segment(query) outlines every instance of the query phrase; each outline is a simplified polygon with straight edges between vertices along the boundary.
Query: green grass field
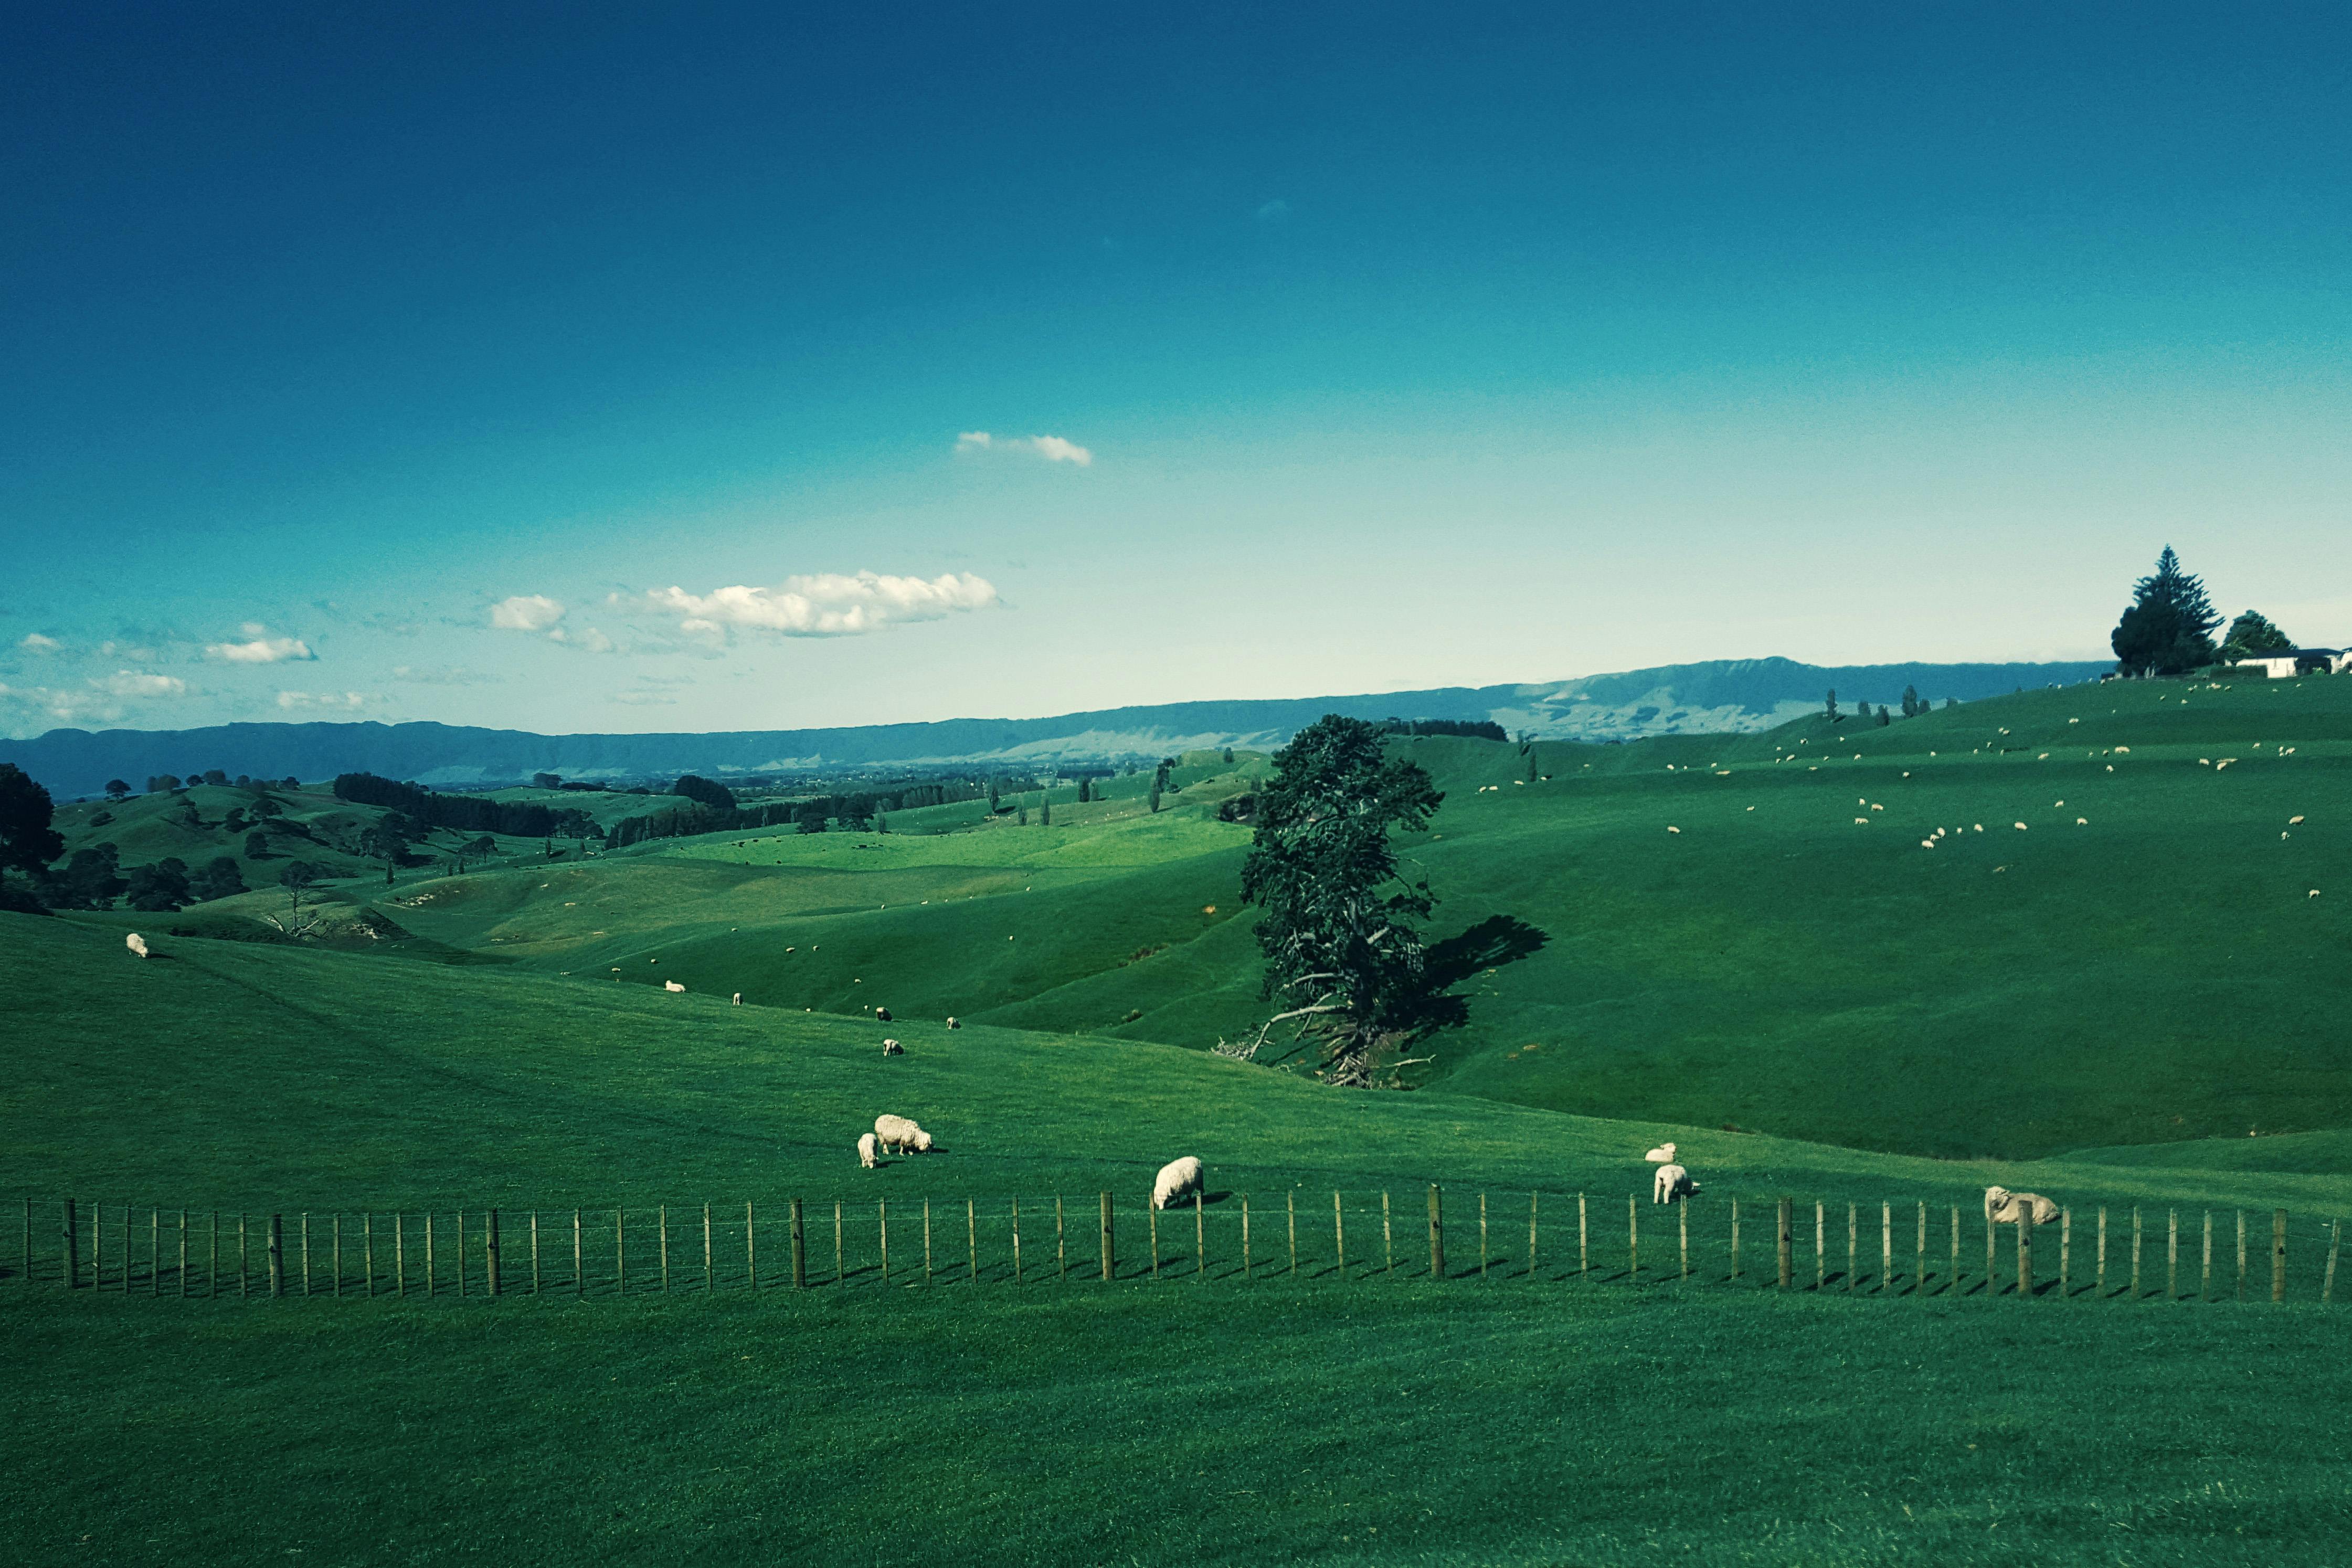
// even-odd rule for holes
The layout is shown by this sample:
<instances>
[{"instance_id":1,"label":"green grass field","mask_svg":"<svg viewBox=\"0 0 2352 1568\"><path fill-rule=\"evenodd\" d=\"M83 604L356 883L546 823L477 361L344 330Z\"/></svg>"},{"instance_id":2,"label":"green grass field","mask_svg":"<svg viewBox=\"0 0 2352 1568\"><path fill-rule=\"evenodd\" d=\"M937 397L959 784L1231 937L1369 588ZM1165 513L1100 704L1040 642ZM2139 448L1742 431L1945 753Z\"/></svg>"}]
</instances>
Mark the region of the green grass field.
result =
<instances>
[{"instance_id":1,"label":"green grass field","mask_svg":"<svg viewBox=\"0 0 2352 1568\"><path fill-rule=\"evenodd\" d=\"M1126 786L1029 828L944 806L888 834L748 835L334 889L340 921L320 944L261 941L262 893L166 916L0 917L12 998L0 1022L0 1358L21 1413L0 1437L14 1556L151 1563L215 1551L335 1563L487 1560L1001 1562L2332 1563L2352 1511L2338 1410L2350 1309L2321 1301L2336 1216L2352 1205L2352 1125L2341 1058L2351 681L2208 689L2163 683L2024 694L1901 724L1593 747L1412 741L1449 796L1415 860L1444 900L1435 934L1466 1010L1419 1093L1343 1092L1201 1049L1255 1016L1256 950L1233 897L1248 830L1213 818L1259 764L1202 756L1157 816ZM296 1289L308 1215L314 1296L207 1295L213 1215L284 1215ZM2018 1298L2008 1237L1988 1288L1979 1194L1996 1180L2069 1205L2068 1289L2051 1229L2036 1238L2034 1300ZM1204 1279L1187 1213L1162 1216L1155 1280L1145 1200L1157 1165L1183 1152L1210 1165ZM1631 1274L1627 1209L1669 1137L1704 1185L1683 1211L1638 1203L1642 1270ZM58 1288L58 1202L103 1223L103 1290ZM940 1151L861 1171L851 1143L885 1110L919 1118ZM361 1237L373 1227L379 1291L396 1224L411 1296L361 1295ZM500 1209L508 1297L482 1299L481 1214ZM1795 1199L1794 1292L1772 1289L1774 1205ZM1119 1279L1095 1279L1097 1194L1118 1211ZM1449 1279L1428 1279L1427 1191L1443 1184ZM790 1289L785 1213L808 1213L810 1290ZM2269 1302L2269 1215L2287 1210L2286 1304ZM439 1245L436 1300L419 1300L424 1213ZM469 1215L468 1295L453 1294L457 1211ZM572 1210L583 1211L585 1299L570 1289ZM545 1295L528 1293L531 1216L543 1230ZM179 1300L177 1213L201 1240ZM701 1289L703 1205L712 1205L715 1290ZM751 1289L744 1204L757 1205L760 1289ZM325 1297L340 1215L343 1297Z\"/></svg>"}]
</instances>

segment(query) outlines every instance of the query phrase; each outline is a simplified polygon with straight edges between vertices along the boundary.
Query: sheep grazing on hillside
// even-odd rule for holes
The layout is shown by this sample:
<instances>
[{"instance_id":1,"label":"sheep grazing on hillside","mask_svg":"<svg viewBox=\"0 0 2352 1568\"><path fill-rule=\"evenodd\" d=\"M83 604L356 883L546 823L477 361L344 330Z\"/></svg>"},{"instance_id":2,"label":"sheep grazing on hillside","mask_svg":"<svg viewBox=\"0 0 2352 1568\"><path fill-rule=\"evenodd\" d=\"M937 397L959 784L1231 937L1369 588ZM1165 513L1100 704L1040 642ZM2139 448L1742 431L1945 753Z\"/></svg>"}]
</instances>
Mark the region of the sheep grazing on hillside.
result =
<instances>
[{"instance_id":1,"label":"sheep grazing on hillside","mask_svg":"<svg viewBox=\"0 0 2352 1568\"><path fill-rule=\"evenodd\" d=\"M871 1169L877 1167L877 1139L875 1133L866 1132L859 1137L856 1146L862 1167Z\"/></svg>"},{"instance_id":2,"label":"sheep grazing on hillside","mask_svg":"<svg viewBox=\"0 0 2352 1568\"><path fill-rule=\"evenodd\" d=\"M1645 1161L1655 1163L1671 1163L1675 1160L1676 1144L1671 1141L1647 1152L1643 1157Z\"/></svg>"},{"instance_id":3,"label":"sheep grazing on hillside","mask_svg":"<svg viewBox=\"0 0 2352 1568\"><path fill-rule=\"evenodd\" d=\"M670 993L683 993L687 989L682 984L667 980L665 984L665 991Z\"/></svg>"},{"instance_id":4,"label":"sheep grazing on hillside","mask_svg":"<svg viewBox=\"0 0 2352 1568\"><path fill-rule=\"evenodd\" d=\"M1995 1224L2012 1224L2028 1217L2036 1226L2054 1222L2060 1215L2059 1206L2052 1200L2033 1193L2013 1193L2003 1187L1993 1185L1986 1188L1984 1204L1987 1221Z\"/></svg>"},{"instance_id":5,"label":"sheep grazing on hillside","mask_svg":"<svg viewBox=\"0 0 2352 1568\"><path fill-rule=\"evenodd\" d=\"M1657 1168L1654 1182L1654 1203L1662 1205L1679 1201L1694 1194L1699 1188L1685 1168L1678 1163L1665 1163Z\"/></svg>"},{"instance_id":6,"label":"sheep grazing on hillside","mask_svg":"<svg viewBox=\"0 0 2352 1568\"><path fill-rule=\"evenodd\" d=\"M731 1005L735 1005L739 1006L742 1005L742 999L740 992L732 994Z\"/></svg>"},{"instance_id":7,"label":"sheep grazing on hillside","mask_svg":"<svg viewBox=\"0 0 2352 1568\"><path fill-rule=\"evenodd\" d=\"M2300 826L2305 820L2305 816L2298 814L2289 819L2289 826Z\"/></svg>"},{"instance_id":8,"label":"sheep grazing on hillside","mask_svg":"<svg viewBox=\"0 0 2352 1568\"><path fill-rule=\"evenodd\" d=\"M1183 1156L1161 1167L1156 1177L1152 1203L1155 1209L1166 1209L1184 1198L1196 1195L1202 1192L1204 1168L1201 1160L1193 1156Z\"/></svg>"},{"instance_id":9,"label":"sheep grazing on hillside","mask_svg":"<svg viewBox=\"0 0 2352 1568\"><path fill-rule=\"evenodd\" d=\"M960 1021L956 1016L950 1016L946 1020L945 1026L950 1030L957 1030L961 1028Z\"/></svg>"},{"instance_id":10,"label":"sheep grazing on hillside","mask_svg":"<svg viewBox=\"0 0 2352 1568\"><path fill-rule=\"evenodd\" d=\"M900 1042L894 1038L885 1038L882 1043L882 1054L885 1058L905 1054Z\"/></svg>"},{"instance_id":11,"label":"sheep grazing on hillside","mask_svg":"<svg viewBox=\"0 0 2352 1568\"><path fill-rule=\"evenodd\" d=\"M877 1021L886 1022L895 1021L892 1015L887 1007L877 1006L875 1010L875 1015Z\"/></svg>"},{"instance_id":12,"label":"sheep grazing on hillside","mask_svg":"<svg viewBox=\"0 0 2352 1568\"><path fill-rule=\"evenodd\" d=\"M910 1119L885 1113L876 1119L874 1131L885 1152L927 1153L932 1151L932 1136Z\"/></svg>"},{"instance_id":13,"label":"sheep grazing on hillside","mask_svg":"<svg viewBox=\"0 0 2352 1568\"><path fill-rule=\"evenodd\" d=\"M127 950L134 955L143 960L150 956L149 949L143 938L140 933L134 931L127 934L125 943Z\"/></svg>"}]
</instances>

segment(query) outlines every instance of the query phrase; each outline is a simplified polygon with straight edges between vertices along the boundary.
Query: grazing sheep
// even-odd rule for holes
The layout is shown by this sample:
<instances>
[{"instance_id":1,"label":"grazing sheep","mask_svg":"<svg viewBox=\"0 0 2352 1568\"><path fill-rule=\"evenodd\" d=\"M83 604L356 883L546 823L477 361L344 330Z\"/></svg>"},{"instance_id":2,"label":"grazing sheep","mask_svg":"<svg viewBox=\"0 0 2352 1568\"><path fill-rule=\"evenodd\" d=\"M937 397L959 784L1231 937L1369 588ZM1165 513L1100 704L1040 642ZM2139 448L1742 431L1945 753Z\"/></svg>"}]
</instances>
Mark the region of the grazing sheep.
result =
<instances>
[{"instance_id":1,"label":"grazing sheep","mask_svg":"<svg viewBox=\"0 0 2352 1568\"><path fill-rule=\"evenodd\" d=\"M2299 814L2289 818L2289 826L2301 825L2305 820L2305 816Z\"/></svg>"},{"instance_id":2,"label":"grazing sheep","mask_svg":"<svg viewBox=\"0 0 2352 1568\"><path fill-rule=\"evenodd\" d=\"M1671 1163L1675 1160L1676 1143L1668 1142L1647 1152L1643 1157L1645 1161L1656 1163Z\"/></svg>"},{"instance_id":3,"label":"grazing sheep","mask_svg":"<svg viewBox=\"0 0 2352 1568\"><path fill-rule=\"evenodd\" d=\"M874 1011L877 1021L886 1022L895 1021L889 1010L886 1007L877 1006Z\"/></svg>"},{"instance_id":4,"label":"grazing sheep","mask_svg":"<svg viewBox=\"0 0 2352 1568\"><path fill-rule=\"evenodd\" d=\"M946 1027L950 1030L956 1030L961 1028L960 1021L956 1016L950 1016L946 1020Z\"/></svg>"},{"instance_id":5,"label":"grazing sheep","mask_svg":"<svg viewBox=\"0 0 2352 1568\"><path fill-rule=\"evenodd\" d=\"M687 989L682 984L672 981L665 982L665 991L670 993L682 993Z\"/></svg>"},{"instance_id":6,"label":"grazing sheep","mask_svg":"<svg viewBox=\"0 0 2352 1568\"><path fill-rule=\"evenodd\" d=\"M732 994L731 1005L735 1005L739 1006L742 1005L742 999L740 992Z\"/></svg>"},{"instance_id":7,"label":"grazing sheep","mask_svg":"<svg viewBox=\"0 0 2352 1568\"><path fill-rule=\"evenodd\" d=\"M1663 1205L1686 1198L1696 1194L1699 1187L1691 1178L1685 1167L1678 1163L1666 1163L1660 1166L1655 1173L1654 1183L1654 1203Z\"/></svg>"},{"instance_id":8,"label":"grazing sheep","mask_svg":"<svg viewBox=\"0 0 2352 1568\"><path fill-rule=\"evenodd\" d=\"M1171 1162L1162 1167L1156 1177L1152 1203L1155 1209L1165 1209L1184 1198L1199 1194L1202 1186L1204 1168L1200 1159L1188 1155Z\"/></svg>"},{"instance_id":9,"label":"grazing sheep","mask_svg":"<svg viewBox=\"0 0 2352 1568\"><path fill-rule=\"evenodd\" d=\"M149 949L142 936L135 931L126 935L125 943L128 952L143 960L150 956Z\"/></svg>"},{"instance_id":10,"label":"grazing sheep","mask_svg":"<svg viewBox=\"0 0 2352 1568\"><path fill-rule=\"evenodd\" d=\"M2053 1201L2039 1194L2029 1193L2014 1193L1994 1184L1985 1190L1985 1213L1990 1223L2012 1224L2028 1217L2034 1226L2051 1223L2059 1218L2060 1207Z\"/></svg>"},{"instance_id":11,"label":"grazing sheep","mask_svg":"<svg viewBox=\"0 0 2352 1568\"><path fill-rule=\"evenodd\" d=\"M910 1152L928 1153L932 1150L932 1136L910 1119L885 1113L876 1119L875 1132L885 1151L893 1152Z\"/></svg>"},{"instance_id":12,"label":"grazing sheep","mask_svg":"<svg viewBox=\"0 0 2352 1568\"><path fill-rule=\"evenodd\" d=\"M861 1163L864 1168L872 1169L877 1167L877 1139L874 1133L867 1132L861 1135L856 1145Z\"/></svg>"},{"instance_id":13,"label":"grazing sheep","mask_svg":"<svg viewBox=\"0 0 2352 1568\"><path fill-rule=\"evenodd\" d=\"M1669 834L1679 835L1681 830L1678 826L1669 826L1666 830Z\"/></svg>"},{"instance_id":14,"label":"grazing sheep","mask_svg":"<svg viewBox=\"0 0 2352 1568\"><path fill-rule=\"evenodd\" d=\"M887 1057L905 1054L900 1042L894 1038L885 1038L882 1044L882 1055Z\"/></svg>"}]
</instances>

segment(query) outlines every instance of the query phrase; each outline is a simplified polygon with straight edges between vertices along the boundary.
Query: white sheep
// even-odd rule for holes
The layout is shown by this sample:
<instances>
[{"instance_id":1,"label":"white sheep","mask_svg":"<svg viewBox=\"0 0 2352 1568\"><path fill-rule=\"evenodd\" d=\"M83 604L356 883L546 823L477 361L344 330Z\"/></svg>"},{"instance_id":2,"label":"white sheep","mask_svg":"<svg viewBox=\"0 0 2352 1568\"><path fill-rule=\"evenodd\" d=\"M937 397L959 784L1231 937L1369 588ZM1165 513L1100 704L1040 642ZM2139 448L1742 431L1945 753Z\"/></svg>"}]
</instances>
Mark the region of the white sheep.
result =
<instances>
[{"instance_id":1,"label":"white sheep","mask_svg":"<svg viewBox=\"0 0 2352 1568\"><path fill-rule=\"evenodd\" d=\"M874 1129L883 1149L890 1152L912 1152L919 1153L930 1152L933 1142L931 1135L910 1119L887 1113L877 1118Z\"/></svg>"},{"instance_id":2,"label":"white sheep","mask_svg":"<svg viewBox=\"0 0 2352 1568\"><path fill-rule=\"evenodd\" d=\"M143 938L140 933L134 931L127 934L125 943L127 950L134 955L143 960L150 956L149 949Z\"/></svg>"},{"instance_id":3,"label":"white sheep","mask_svg":"<svg viewBox=\"0 0 2352 1568\"><path fill-rule=\"evenodd\" d=\"M665 991L670 993L683 993L687 988L681 984L672 981L667 981L665 984Z\"/></svg>"},{"instance_id":4,"label":"white sheep","mask_svg":"<svg viewBox=\"0 0 2352 1568\"><path fill-rule=\"evenodd\" d=\"M2059 1218L2060 1209L2054 1202L2039 1194L2029 1193L2013 1193L2003 1187L1993 1185L1986 1188L1984 1205L1987 1220L1994 1224L2012 1224L2028 1217L2034 1226L2051 1223Z\"/></svg>"},{"instance_id":5,"label":"white sheep","mask_svg":"<svg viewBox=\"0 0 2352 1568\"><path fill-rule=\"evenodd\" d=\"M882 1044L882 1055L887 1057L905 1054L900 1042L894 1038L885 1038Z\"/></svg>"},{"instance_id":6,"label":"white sheep","mask_svg":"<svg viewBox=\"0 0 2352 1568\"><path fill-rule=\"evenodd\" d=\"M740 992L732 994L731 1005L739 1006L742 1005L742 999Z\"/></svg>"},{"instance_id":7,"label":"white sheep","mask_svg":"<svg viewBox=\"0 0 2352 1568\"><path fill-rule=\"evenodd\" d=\"M1660 1166L1655 1173L1654 1183L1654 1204L1668 1204L1695 1194L1698 1188L1685 1166L1678 1163L1666 1163Z\"/></svg>"},{"instance_id":8,"label":"white sheep","mask_svg":"<svg viewBox=\"0 0 2352 1568\"><path fill-rule=\"evenodd\" d=\"M877 1139L874 1133L867 1132L861 1135L856 1145L862 1167L868 1169L877 1168Z\"/></svg>"},{"instance_id":9,"label":"white sheep","mask_svg":"<svg viewBox=\"0 0 2352 1568\"><path fill-rule=\"evenodd\" d=\"M958 1030L961 1026L959 1019L955 1016L951 1016L946 1019L946 1027L950 1030Z\"/></svg>"},{"instance_id":10,"label":"white sheep","mask_svg":"<svg viewBox=\"0 0 2352 1568\"><path fill-rule=\"evenodd\" d=\"M1204 1167L1199 1158L1187 1155L1171 1162L1160 1169L1156 1177L1152 1203L1155 1209L1166 1209L1183 1198L1199 1194L1202 1187Z\"/></svg>"},{"instance_id":11,"label":"white sheep","mask_svg":"<svg viewBox=\"0 0 2352 1568\"><path fill-rule=\"evenodd\" d=\"M1656 1163L1671 1163L1675 1160L1676 1143L1668 1142L1647 1152L1643 1157L1645 1161Z\"/></svg>"}]
</instances>

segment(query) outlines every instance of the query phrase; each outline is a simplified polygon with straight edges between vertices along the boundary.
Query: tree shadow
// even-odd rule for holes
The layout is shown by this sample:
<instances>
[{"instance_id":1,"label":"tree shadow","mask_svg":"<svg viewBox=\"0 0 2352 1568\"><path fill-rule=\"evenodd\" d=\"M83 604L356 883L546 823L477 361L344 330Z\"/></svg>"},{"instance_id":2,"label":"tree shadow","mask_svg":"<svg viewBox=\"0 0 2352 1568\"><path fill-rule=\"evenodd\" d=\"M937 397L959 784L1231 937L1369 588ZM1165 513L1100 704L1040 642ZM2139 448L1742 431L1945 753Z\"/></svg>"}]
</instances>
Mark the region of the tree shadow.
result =
<instances>
[{"instance_id":1,"label":"tree shadow","mask_svg":"<svg viewBox=\"0 0 2352 1568\"><path fill-rule=\"evenodd\" d=\"M1423 1011L1424 1026L1440 1028L1459 1026L1467 1022L1467 1000L1450 994L1454 987L1484 971L1523 960L1542 950L1550 940L1547 932L1512 915L1496 913L1454 936L1429 945L1424 961L1425 998Z\"/></svg>"}]
</instances>

